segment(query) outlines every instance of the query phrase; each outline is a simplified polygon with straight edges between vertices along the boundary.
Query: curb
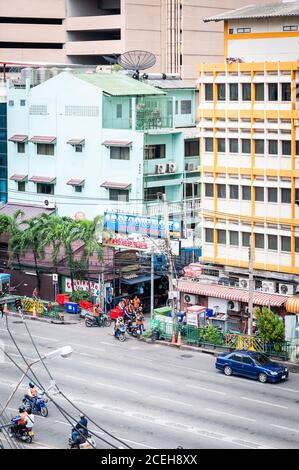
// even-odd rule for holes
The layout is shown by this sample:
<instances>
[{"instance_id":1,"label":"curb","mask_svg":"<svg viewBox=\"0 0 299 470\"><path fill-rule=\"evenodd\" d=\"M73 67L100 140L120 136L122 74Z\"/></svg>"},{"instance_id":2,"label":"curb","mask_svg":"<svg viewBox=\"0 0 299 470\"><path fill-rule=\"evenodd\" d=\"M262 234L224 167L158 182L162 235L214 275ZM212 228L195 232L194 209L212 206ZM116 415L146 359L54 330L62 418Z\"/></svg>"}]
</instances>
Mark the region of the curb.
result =
<instances>
[{"instance_id":1,"label":"curb","mask_svg":"<svg viewBox=\"0 0 299 470\"><path fill-rule=\"evenodd\" d=\"M64 321L54 320L49 318L33 317L34 316L24 314L23 318L25 319L23 320L29 320L47 323L58 324L71 325L79 323L80 322L76 322ZM22 317L20 314L12 312L9 312L8 316L17 318L22 319Z\"/></svg>"}]
</instances>

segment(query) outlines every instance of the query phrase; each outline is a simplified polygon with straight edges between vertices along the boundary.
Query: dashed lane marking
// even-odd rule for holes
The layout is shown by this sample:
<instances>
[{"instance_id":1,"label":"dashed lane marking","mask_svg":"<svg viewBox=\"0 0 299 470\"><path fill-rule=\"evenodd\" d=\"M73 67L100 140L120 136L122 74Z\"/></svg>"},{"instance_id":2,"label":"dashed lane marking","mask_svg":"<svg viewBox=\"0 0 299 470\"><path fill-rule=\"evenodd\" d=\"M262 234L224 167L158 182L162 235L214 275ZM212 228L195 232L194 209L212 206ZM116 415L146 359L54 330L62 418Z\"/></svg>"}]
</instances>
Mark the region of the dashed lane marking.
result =
<instances>
[{"instance_id":1,"label":"dashed lane marking","mask_svg":"<svg viewBox=\"0 0 299 470\"><path fill-rule=\"evenodd\" d=\"M153 398L158 400L162 400L177 404L181 406L182 406L182 402L180 401L174 400L167 398L159 396L151 395L148 397ZM184 402L184 407L188 406L191 407L194 405Z\"/></svg>"},{"instance_id":2,"label":"dashed lane marking","mask_svg":"<svg viewBox=\"0 0 299 470\"><path fill-rule=\"evenodd\" d=\"M288 409L288 407L286 406L280 405L270 402L263 401L246 397L241 396L240 398L246 400L258 403L265 405L272 406L272 407L276 407L284 409Z\"/></svg>"},{"instance_id":3,"label":"dashed lane marking","mask_svg":"<svg viewBox=\"0 0 299 470\"><path fill-rule=\"evenodd\" d=\"M152 380L159 381L167 383L173 383L169 380L160 378L160 377L146 375L142 374L135 373L132 375L141 377L146 378Z\"/></svg>"},{"instance_id":4,"label":"dashed lane marking","mask_svg":"<svg viewBox=\"0 0 299 470\"><path fill-rule=\"evenodd\" d=\"M274 424L270 424L270 426L271 426L281 429L287 430L292 432L299 433L299 429L296 429L283 426Z\"/></svg>"},{"instance_id":5,"label":"dashed lane marking","mask_svg":"<svg viewBox=\"0 0 299 470\"><path fill-rule=\"evenodd\" d=\"M234 418L241 419L253 422L256 422L256 420L251 418L246 418L248 417L241 416L226 412L215 409L212 409L206 408L206 411L214 412L214 413L227 415L232 417Z\"/></svg>"},{"instance_id":6,"label":"dashed lane marking","mask_svg":"<svg viewBox=\"0 0 299 470\"><path fill-rule=\"evenodd\" d=\"M208 388L195 385L189 384L185 385L189 388L191 388L207 391L211 393L214 393L222 395L226 395L228 393L224 392L223 392L216 390Z\"/></svg>"}]
</instances>

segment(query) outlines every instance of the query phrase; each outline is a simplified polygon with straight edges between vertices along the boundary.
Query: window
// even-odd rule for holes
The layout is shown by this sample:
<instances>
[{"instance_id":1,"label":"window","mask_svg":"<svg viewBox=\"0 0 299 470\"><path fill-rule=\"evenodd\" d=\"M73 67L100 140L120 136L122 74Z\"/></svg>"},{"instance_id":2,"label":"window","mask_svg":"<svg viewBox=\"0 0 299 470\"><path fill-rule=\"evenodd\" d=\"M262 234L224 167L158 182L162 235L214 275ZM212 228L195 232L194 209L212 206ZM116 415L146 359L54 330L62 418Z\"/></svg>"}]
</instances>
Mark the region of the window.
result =
<instances>
[{"instance_id":1,"label":"window","mask_svg":"<svg viewBox=\"0 0 299 470\"><path fill-rule=\"evenodd\" d=\"M239 246L239 232L235 231L229 231L229 235L230 245L237 246Z\"/></svg>"},{"instance_id":2,"label":"window","mask_svg":"<svg viewBox=\"0 0 299 470\"><path fill-rule=\"evenodd\" d=\"M205 138L205 151L208 152L213 152L213 146L214 148L213 142L213 138L212 138L208 137L210 138Z\"/></svg>"},{"instance_id":3,"label":"window","mask_svg":"<svg viewBox=\"0 0 299 470\"><path fill-rule=\"evenodd\" d=\"M249 139L241 139L242 141L242 153L249 154L251 153L251 140Z\"/></svg>"},{"instance_id":4,"label":"window","mask_svg":"<svg viewBox=\"0 0 299 470\"><path fill-rule=\"evenodd\" d=\"M157 200L162 192L162 194L165 194L165 186L159 186L161 187L145 188L144 196L146 201L150 201Z\"/></svg>"},{"instance_id":5,"label":"window","mask_svg":"<svg viewBox=\"0 0 299 470\"><path fill-rule=\"evenodd\" d=\"M219 244L227 245L226 244L226 231L224 230L218 229L220 230L217 230L218 245Z\"/></svg>"},{"instance_id":6,"label":"window","mask_svg":"<svg viewBox=\"0 0 299 470\"><path fill-rule=\"evenodd\" d=\"M8 106L14 106L14 100L9 100L8 104L10 105Z\"/></svg>"},{"instance_id":7,"label":"window","mask_svg":"<svg viewBox=\"0 0 299 470\"><path fill-rule=\"evenodd\" d=\"M199 139L195 139L193 140L185 140L185 157L199 156Z\"/></svg>"},{"instance_id":8,"label":"window","mask_svg":"<svg viewBox=\"0 0 299 470\"><path fill-rule=\"evenodd\" d=\"M129 147L110 147L110 159L123 160L130 160L130 151Z\"/></svg>"},{"instance_id":9,"label":"window","mask_svg":"<svg viewBox=\"0 0 299 470\"><path fill-rule=\"evenodd\" d=\"M265 245L264 236L264 234L262 234L256 233L255 236L255 247L260 249L264 249Z\"/></svg>"},{"instance_id":10,"label":"window","mask_svg":"<svg viewBox=\"0 0 299 470\"><path fill-rule=\"evenodd\" d=\"M236 185L231 185L229 186L230 190L230 199L239 199L239 187Z\"/></svg>"},{"instance_id":11,"label":"window","mask_svg":"<svg viewBox=\"0 0 299 470\"><path fill-rule=\"evenodd\" d=\"M48 194L53 195L54 193L54 185L52 184L41 183L37 183L37 193L42 194Z\"/></svg>"},{"instance_id":12,"label":"window","mask_svg":"<svg viewBox=\"0 0 299 470\"><path fill-rule=\"evenodd\" d=\"M247 356L243 356L242 359L244 364L250 365L253 366L254 364L251 358Z\"/></svg>"},{"instance_id":13,"label":"window","mask_svg":"<svg viewBox=\"0 0 299 470\"><path fill-rule=\"evenodd\" d=\"M243 101L251 101L251 84L249 83L243 83L242 86L242 97Z\"/></svg>"},{"instance_id":14,"label":"window","mask_svg":"<svg viewBox=\"0 0 299 470\"><path fill-rule=\"evenodd\" d=\"M291 101L291 84L289 83L282 83L281 85L282 97L282 101Z\"/></svg>"},{"instance_id":15,"label":"window","mask_svg":"<svg viewBox=\"0 0 299 470\"><path fill-rule=\"evenodd\" d=\"M264 188L262 187L255 187L255 201L259 201L263 202L264 200Z\"/></svg>"},{"instance_id":16,"label":"window","mask_svg":"<svg viewBox=\"0 0 299 470\"><path fill-rule=\"evenodd\" d=\"M295 237L295 252L298 253L299 253L299 238L297 237Z\"/></svg>"},{"instance_id":17,"label":"window","mask_svg":"<svg viewBox=\"0 0 299 470\"><path fill-rule=\"evenodd\" d=\"M242 199L245 200L251 200L251 187L249 186L242 186Z\"/></svg>"},{"instance_id":18,"label":"window","mask_svg":"<svg viewBox=\"0 0 299 470\"><path fill-rule=\"evenodd\" d=\"M20 153L25 153L25 143L21 142L18 142L17 145L17 152Z\"/></svg>"},{"instance_id":19,"label":"window","mask_svg":"<svg viewBox=\"0 0 299 470\"><path fill-rule=\"evenodd\" d=\"M224 198L225 200L226 196L226 185L222 184L217 184L217 194L218 198Z\"/></svg>"},{"instance_id":20,"label":"window","mask_svg":"<svg viewBox=\"0 0 299 470\"><path fill-rule=\"evenodd\" d=\"M258 83L256 84L255 85L255 100L258 101L264 101L264 84L262 83Z\"/></svg>"},{"instance_id":21,"label":"window","mask_svg":"<svg viewBox=\"0 0 299 470\"><path fill-rule=\"evenodd\" d=\"M116 107L116 118L121 119L122 117L122 104L117 104Z\"/></svg>"},{"instance_id":22,"label":"window","mask_svg":"<svg viewBox=\"0 0 299 470\"><path fill-rule=\"evenodd\" d=\"M291 202L291 189L286 188L282 188L281 191L281 203L285 203L290 204Z\"/></svg>"},{"instance_id":23,"label":"window","mask_svg":"<svg viewBox=\"0 0 299 470\"><path fill-rule=\"evenodd\" d=\"M181 103L181 114L184 115L190 115L192 112L192 101L190 100L182 100Z\"/></svg>"},{"instance_id":24,"label":"window","mask_svg":"<svg viewBox=\"0 0 299 470\"><path fill-rule=\"evenodd\" d=\"M250 235L252 234L245 232L243 232L242 235L242 246L245 247L249 247L250 245Z\"/></svg>"},{"instance_id":25,"label":"window","mask_svg":"<svg viewBox=\"0 0 299 470\"><path fill-rule=\"evenodd\" d=\"M238 101L238 84L236 83L234 83L229 85L230 99L230 101Z\"/></svg>"},{"instance_id":26,"label":"window","mask_svg":"<svg viewBox=\"0 0 299 470\"><path fill-rule=\"evenodd\" d=\"M81 153L83 150L83 145L81 144L77 144L79 145L75 145L75 152L77 153Z\"/></svg>"},{"instance_id":27,"label":"window","mask_svg":"<svg viewBox=\"0 0 299 470\"><path fill-rule=\"evenodd\" d=\"M277 155L278 153L278 141L274 140L269 140L268 143L268 151L269 155Z\"/></svg>"},{"instance_id":28,"label":"window","mask_svg":"<svg viewBox=\"0 0 299 470\"><path fill-rule=\"evenodd\" d=\"M25 192L25 187L26 183L24 182L18 182L18 191L23 192Z\"/></svg>"},{"instance_id":29,"label":"window","mask_svg":"<svg viewBox=\"0 0 299 470\"><path fill-rule=\"evenodd\" d=\"M226 151L226 143L224 138L217 138L217 146L218 152L223 153Z\"/></svg>"},{"instance_id":30,"label":"window","mask_svg":"<svg viewBox=\"0 0 299 470\"><path fill-rule=\"evenodd\" d=\"M179 113L179 102L180 101L176 100L175 105L175 114L178 115Z\"/></svg>"},{"instance_id":31,"label":"window","mask_svg":"<svg viewBox=\"0 0 299 470\"><path fill-rule=\"evenodd\" d=\"M277 203L278 201L277 188L268 188L268 202L270 202Z\"/></svg>"},{"instance_id":32,"label":"window","mask_svg":"<svg viewBox=\"0 0 299 470\"><path fill-rule=\"evenodd\" d=\"M296 146L295 150L297 157L299 154L299 141L296 141Z\"/></svg>"},{"instance_id":33,"label":"window","mask_svg":"<svg viewBox=\"0 0 299 470\"><path fill-rule=\"evenodd\" d=\"M82 192L82 186L75 186L75 192L80 193Z\"/></svg>"},{"instance_id":34,"label":"window","mask_svg":"<svg viewBox=\"0 0 299 470\"><path fill-rule=\"evenodd\" d=\"M268 86L268 97L269 101L278 101L278 84L276 83L269 83Z\"/></svg>"},{"instance_id":35,"label":"window","mask_svg":"<svg viewBox=\"0 0 299 470\"><path fill-rule=\"evenodd\" d=\"M298 31L298 25L285 25L287 26L283 26L283 31Z\"/></svg>"},{"instance_id":36,"label":"window","mask_svg":"<svg viewBox=\"0 0 299 470\"><path fill-rule=\"evenodd\" d=\"M54 154L54 144L44 144L38 143L37 146L37 154L40 155L49 155L53 156Z\"/></svg>"},{"instance_id":37,"label":"window","mask_svg":"<svg viewBox=\"0 0 299 470\"><path fill-rule=\"evenodd\" d=\"M211 183L205 183L205 197L214 197L214 185Z\"/></svg>"},{"instance_id":38,"label":"window","mask_svg":"<svg viewBox=\"0 0 299 470\"><path fill-rule=\"evenodd\" d=\"M213 101L214 96L213 89L213 84L205 84L205 101Z\"/></svg>"},{"instance_id":39,"label":"window","mask_svg":"<svg viewBox=\"0 0 299 470\"><path fill-rule=\"evenodd\" d=\"M205 239L207 243L213 243L214 241L214 230L210 228L206 228L205 231Z\"/></svg>"},{"instance_id":40,"label":"window","mask_svg":"<svg viewBox=\"0 0 299 470\"><path fill-rule=\"evenodd\" d=\"M129 201L129 190L111 189L109 189L109 200L118 201Z\"/></svg>"},{"instance_id":41,"label":"window","mask_svg":"<svg viewBox=\"0 0 299 470\"><path fill-rule=\"evenodd\" d=\"M288 141L282 141L282 155L291 155L291 142L290 140Z\"/></svg>"},{"instance_id":42,"label":"window","mask_svg":"<svg viewBox=\"0 0 299 470\"><path fill-rule=\"evenodd\" d=\"M291 237L285 236L281 236L281 250L285 252L291 252Z\"/></svg>"},{"instance_id":43,"label":"window","mask_svg":"<svg viewBox=\"0 0 299 470\"><path fill-rule=\"evenodd\" d=\"M219 101L225 101L226 99L226 85L224 84L218 84L217 87L217 96Z\"/></svg>"},{"instance_id":44,"label":"window","mask_svg":"<svg viewBox=\"0 0 299 470\"><path fill-rule=\"evenodd\" d=\"M255 142L255 154L260 155L264 155L264 140L262 139L257 139L253 142Z\"/></svg>"},{"instance_id":45,"label":"window","mask_svg":"<svg viewBox=\"0 0 299 470\"><path fill-rule=\"evenodd\" d=\"M21 99L20 102L20 106L25 106L26 104L26 100L25 99Z\"/></svg>"},{"instance_id":46,"label":"window","mask_svg":"<svg viewBox=\"0 0 299 470\"><path fill-rule=\"evenodd\" d=\"M251 33L251 28L237 28L237 33L241 34L244 33Z\"/></svg>"},{"instance_id":47,"label":"window","mask_svg":"<svg viewBox=\"0 0 299 470\"><path fill-rule=\"evenodd\" d=\"M277 251L278 246L278 242L277 237L276 235L268 235L268 248L269 250L273 250Z\"/></svg>"},{"instance_id":48,"label":"window","mask_svg":"<svg viewBox=\"0 0 299 470\"><path fill-rule=\"evenodd\" d=\"M238 139L234 138L230 139L229 140L229 151L232 153L238 153Z\"/></svg>"},{"instance_id":49,"label":"window","mask_svg":"<svg viewBox=\"0 0 299 470\"><path fill-rule=\"evenodd\" d=\"M199 188L200 190L200 187L198 183L186 183L185 186L185 196L186 198L195 197L199 197L200 193Z\"/></svg>"},{"instance_id":50,"label":"window","mask_svg":"<svg viewBox=\"0 0 299 470\"><path fill-rule=\"evenodd\" d=\"M166 150L166 145L164 144L160 144L162 145L158 145L146 146L144 149L144 156L145 160L148 160L165 158Z\"/></svg>"},{"instance_id":51,"label":"window","mask_svg":"<svg viewBox=\"0 0 299 470\"><path fill-rule=\"evenodd\" d=\"M295 188L295 201L298 201L299 203L299 188Z\"/></svg>"},{"instance_id":52,"label":"window","mask_svg":"<svg viewBox=\"0 0 299 470\"><path fill-rule=\"evenodd\" d=\"M229 28L229 34L233 34L234 30L233 28Z\"/></svg>"}]
</instances>

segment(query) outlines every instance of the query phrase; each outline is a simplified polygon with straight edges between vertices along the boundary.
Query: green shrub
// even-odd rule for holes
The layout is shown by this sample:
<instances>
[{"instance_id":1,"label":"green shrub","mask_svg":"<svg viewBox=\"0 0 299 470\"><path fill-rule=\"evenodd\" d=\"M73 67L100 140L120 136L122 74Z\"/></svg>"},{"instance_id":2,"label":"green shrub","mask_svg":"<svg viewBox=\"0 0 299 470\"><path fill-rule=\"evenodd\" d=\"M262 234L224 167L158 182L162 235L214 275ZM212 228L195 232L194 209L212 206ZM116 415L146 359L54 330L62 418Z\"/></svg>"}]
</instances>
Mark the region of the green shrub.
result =
<instances>
[{"instance_id":1,"label":"green shrub","mask_svg":"<svg viewBox=\"0 0 299 470\"><path fill-rule=\"evenodd\" d=\"M72 302L79 303L80 300L90 301L92 300L91 297L88 292L83 290L84 289L77 289L79 290L74 291L71 296L70 299Z\"/></svg>"},{"instance_id":2,"label":"green shrub","mask_svg":"<svg viewBox=\"0 0 299 470\"><path fill-rule=\"evenodd\" d=\"M212 325L208 325L207 329L204 331L203 336L203 341L208 343L218 345L222 345L224 341L223 340L223 336L221 331L220 331Z\"/></svg>"},{"instance_id":3,"label":"green shrub","mask_svg":"<svg viewBox=\"0 0 299 470\"><path fill-rule=\"evenodd\" d=\"M256 308L256 313L257 327L259 332L259 336L266 342L280 342L285 340L285 330L283 322L278 315L273 313L268 307Z\"/></svg>"}]
</instances>

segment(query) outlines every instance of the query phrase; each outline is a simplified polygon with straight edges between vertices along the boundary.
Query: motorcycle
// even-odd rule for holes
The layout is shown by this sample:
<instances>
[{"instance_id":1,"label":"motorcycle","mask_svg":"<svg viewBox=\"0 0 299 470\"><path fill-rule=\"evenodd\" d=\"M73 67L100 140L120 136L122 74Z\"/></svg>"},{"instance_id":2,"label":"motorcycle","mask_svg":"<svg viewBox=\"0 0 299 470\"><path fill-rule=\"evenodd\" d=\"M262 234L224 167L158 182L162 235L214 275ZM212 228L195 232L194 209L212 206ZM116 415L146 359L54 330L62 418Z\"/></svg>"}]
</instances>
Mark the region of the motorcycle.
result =
<instances>
[{"instance_id":1,"label":"motorcycle","mask_svg":"<svg viewBox=\"0 0 299 470\"><path fill-rule=\"evenodd\" d=\"M137 338L140 338L142 335L142 331L140 326L131 324L132 323L128 323L126 326L126 330L129 335L130 333L133 337Z\"/></svg>"},{"instance_id":2,"label":"motorcycle","mask_svg":"<svg viewBox=\"0 0 299 470\"><path fill-rule=\"evenodd\" d=\"M89 434L87 434L87 437L81 435L80 434L76 443L72 439L72 434L71 434L68 441L68 449L94 449L96 448L96 444L94 438Z\"/></svg>"},{"instance_id":3,"label":"motorcycle","mask_svg":"<svg viewBox=\"0 0 299 470\"><path fill-rule=\"evenodd\" d=\"M23 397L23 403L26 408L29 407L31 408L33 413L37 415L39 415L43 417L47 417L48 415L48 409L46 405L48 401L48 399L44 399L41 395L37 395L34 405L32 400L31 402L27 397Z\"/></svg>"},{"instance_id":4,"label":"motorcycle","mask_svg":"<svg viewBox=\"0 0 299 470\"><path fill-rule=\"evenodd\" d=\"M101 326L106 327L110 327L111 323L111 319L109 318L107 314L103 313L100 321L100 325L97 321L95 317L91 314L86 314L85 317L85 326L88 327Z\"/></svg>"},{"instance_id":5,"label":"motorcycle","mask_svg":"<svg viewBox=\"0 0 299 470\"><path fill-rule=\"evenodd\" d=\"M8 430L10 437L14 437L18 440L28 443L32 443L34 436L33 430L31 428L30 430L26 429L20 431L17 427L18 422L20 418L18 417L14 417L16 418L12 418L11 423L12 421L12 425Z\"/></svg>"},{"instance_id":6,"label":"motorcycle","mask_svg":"<svg viewBox=\"0 0 299 470\"><path fill-rule=\"evenodd\" d=\"M124 342L126 340L125 331L126 333L125 325L123 323L120 325L120 329L118 330L115 329L114 332L114 337L118 339L120 342Z\"/></svg>"}]
</instances>

